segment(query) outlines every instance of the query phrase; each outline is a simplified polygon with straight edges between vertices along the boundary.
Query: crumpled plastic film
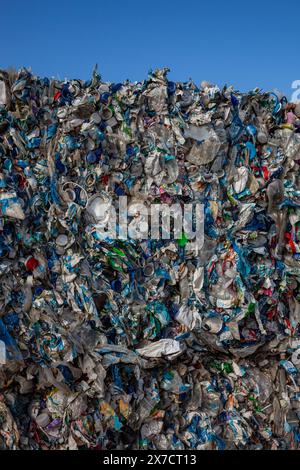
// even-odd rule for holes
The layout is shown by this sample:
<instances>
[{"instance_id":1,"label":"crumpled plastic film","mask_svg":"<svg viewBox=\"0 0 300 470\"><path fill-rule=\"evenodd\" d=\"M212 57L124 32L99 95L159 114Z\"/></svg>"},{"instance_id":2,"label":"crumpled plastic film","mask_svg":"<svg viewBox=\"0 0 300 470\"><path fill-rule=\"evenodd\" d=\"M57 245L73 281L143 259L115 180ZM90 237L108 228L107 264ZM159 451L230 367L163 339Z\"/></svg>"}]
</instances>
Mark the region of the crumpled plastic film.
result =
<instances>
[{"instance_id":1,"label":"crumpled plastic film","mask_svg":"<svg viewBox=\"0 0 300 470\"><path fill-rule=\"evenodd\" d=\"M300 107L281 96L256 89L243 94L228 86L221 89L204 81L198 87L194 82L176 83L168 80L167 69L153 71L144 82L104 83L95 68L90 81L75 80L63 81L37 77L26 69L0 71L0 85L0 449L299 449L300 392L299 388L300 340L300 200L299 177L300 151ZM198 253L191 250L185 235L178 239L122 239L99 236L99 232L112 218L120 196L127 196L129 208L137 204L204 204L204 245ZM141 230L143 223L140 213L129 217L132 230ZM110 209L104 214L99 208L102 203Z\"/></svg>"}]
</instances>

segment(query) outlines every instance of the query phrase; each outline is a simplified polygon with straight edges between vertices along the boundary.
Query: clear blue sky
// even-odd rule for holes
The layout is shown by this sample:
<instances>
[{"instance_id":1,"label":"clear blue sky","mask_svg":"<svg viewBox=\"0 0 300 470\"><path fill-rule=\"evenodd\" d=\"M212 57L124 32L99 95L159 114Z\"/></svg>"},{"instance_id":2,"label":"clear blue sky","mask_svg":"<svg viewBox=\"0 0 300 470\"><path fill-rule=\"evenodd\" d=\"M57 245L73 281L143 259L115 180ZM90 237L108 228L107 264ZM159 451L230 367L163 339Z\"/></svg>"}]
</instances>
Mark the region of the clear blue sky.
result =
<instances>
[{"instance_id":1,"label":"clear blue sky","mask_svg":"<svg viewBox=\"0 0 300 470\"><path fill-rule=\"evenodd\" d=\"M50 0L6 0L0 4L1 43L0 48L0 67L17 66L31 66L34 73L44 76L55 76L61 78L89 78L94 64L98 63L99 70L104 80L119 82L127 78L133 81L145 79L149 69L165 66L171 68L170 79L184 81L191 77L198 85L204 78L220 85L231 84L243 91L259 86L266 90L278 88L291 97L291 82L300 78L299 42L300 0L273 1L269 0L165 0L106 0Z\"/></svg>"}]
</instances>

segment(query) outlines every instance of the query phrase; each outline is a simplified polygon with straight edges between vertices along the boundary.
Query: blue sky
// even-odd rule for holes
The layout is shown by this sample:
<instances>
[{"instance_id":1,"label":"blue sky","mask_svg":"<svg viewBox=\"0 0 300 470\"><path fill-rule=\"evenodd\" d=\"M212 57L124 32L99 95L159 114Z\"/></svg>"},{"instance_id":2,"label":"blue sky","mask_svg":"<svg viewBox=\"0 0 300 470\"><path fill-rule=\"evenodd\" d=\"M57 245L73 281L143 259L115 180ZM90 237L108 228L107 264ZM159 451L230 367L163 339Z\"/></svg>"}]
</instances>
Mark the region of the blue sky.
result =
<instances>
[{"instance_id":1,"label":"blue sky","mask_svg":"<svg viewBox=\"0 0 300 470\"><path fill-rule=\"evenodd\" d=\"M94 64L98 63L99 70L104 80L118 82L128 78L133 81L145 79L149 69L165 66L171 68L170 79L184 81L191 77L198 85L204 79L220 85L231 84L243 91L259 86L265 90L280 89L289 97L292 92L291 83L300 78L299 41L300 0L287 0L283 2L267 0L223 0L180 0L150 0L146 1L128 0L59 0L9 0L0 4L1 30L0 67L17 66L31 66L33 72L42 76L53 76L61 78L89 78Z\"/></svg>"}]
</instances>

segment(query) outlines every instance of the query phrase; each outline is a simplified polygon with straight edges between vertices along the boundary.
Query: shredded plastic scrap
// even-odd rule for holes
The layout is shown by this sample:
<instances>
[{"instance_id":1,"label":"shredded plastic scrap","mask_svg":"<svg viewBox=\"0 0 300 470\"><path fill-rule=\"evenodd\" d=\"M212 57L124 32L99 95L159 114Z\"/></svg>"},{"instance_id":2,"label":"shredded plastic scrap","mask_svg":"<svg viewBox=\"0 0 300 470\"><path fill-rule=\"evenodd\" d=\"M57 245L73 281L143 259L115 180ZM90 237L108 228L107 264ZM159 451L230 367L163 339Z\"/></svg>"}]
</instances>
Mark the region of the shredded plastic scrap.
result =
<instances>
[{"instance_id":1,"label":"shredded plastic scrap","mask_svg":"<svg viewBox=\"0 0 300 470\"><path fill-rule=\"evenodd\" d=\"M277 94L256 89L244 94L226 86L222 89L203 81L199 87L192 82L176 83L167 80L168 68L151 72L144 82L104 83L95 68L91 81L74 80L60 81L37 77L27 70L0 72L0 449L299 449L300 389L300 199L299 176L300 154L300 107ZM103 214L98 205L117 206L120 196L127 196L128 209L136 203L188 204L197 202L204 205L204 245L198 253L190 249L184 232L180 239L120 238L100 237L100 230L112 217L113 211ZM140 213L129 212L131 230L142 231L144 221Z\"/></svg>"}]
</instances>

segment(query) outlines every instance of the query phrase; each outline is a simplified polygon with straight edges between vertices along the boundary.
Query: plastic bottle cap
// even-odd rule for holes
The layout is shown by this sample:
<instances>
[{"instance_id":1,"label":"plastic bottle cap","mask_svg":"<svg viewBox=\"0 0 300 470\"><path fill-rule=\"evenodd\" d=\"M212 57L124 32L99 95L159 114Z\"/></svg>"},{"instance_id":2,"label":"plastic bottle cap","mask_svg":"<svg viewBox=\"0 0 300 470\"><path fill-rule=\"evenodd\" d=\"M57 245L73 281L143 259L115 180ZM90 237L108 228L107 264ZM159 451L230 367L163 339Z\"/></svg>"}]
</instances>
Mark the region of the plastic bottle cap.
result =
<instances>
[{"instance_id":1,"label":"plastic bottle cap","mask_svg":"<svg viewBox=\"0 0 300 470\"><path fill-rule=\"evenodd\" d=\"M96 163L98 159L96 154L93 152L89 152L86 158L87 162L90 163Z\"/></svg>"},{"instance_id":2,"label":"plastic bottle cap","mask_svg":"<svg viewBox=\"0 0 300 470\"><path fill-rule=\"evenodd\" d=\"M64 234L60 234L56 239L56 244L59 246L63 247L67 245L68 241L68 237Z\"/></svg>"},{"instance_id":3,"label":"plastic bottle cap","mask_svg":"<svg viewBox=\"0 0 300 470\"><path fill-rule=\"evenodd\" d=\"M143 272L146 277L151 276L153 274L154 270L153 264L149 264L144 267Z\"/></svg>"},{"instance_id":4,"label":"plastic bottle cap","mask_svg":"<svg viewBox=\"0 0 300 470\"><path fill-rule=\"evenodd\" d=\"M38 260L33 257L29 257L25 262L25 265L28 270L32 271L36 269L39 265L39 264Z\"/></svg>"}]
</instances>

